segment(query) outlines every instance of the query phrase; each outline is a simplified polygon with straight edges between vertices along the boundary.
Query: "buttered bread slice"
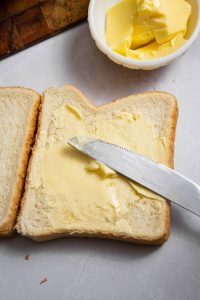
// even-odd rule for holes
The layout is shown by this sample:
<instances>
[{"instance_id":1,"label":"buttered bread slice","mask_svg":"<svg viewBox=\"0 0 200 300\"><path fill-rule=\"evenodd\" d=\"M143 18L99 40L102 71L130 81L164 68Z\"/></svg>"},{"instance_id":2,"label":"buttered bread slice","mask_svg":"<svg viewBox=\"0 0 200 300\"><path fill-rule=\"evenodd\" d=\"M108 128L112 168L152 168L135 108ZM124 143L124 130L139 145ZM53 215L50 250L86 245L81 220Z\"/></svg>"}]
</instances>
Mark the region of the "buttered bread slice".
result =
<instances>
[{"instance_id":1,"label":"buttered bread slice","mask_svg":"<svg viewBox=\"0 0 200 300\"><path fill-rule=\"evenodd\" d=\"M173 154L175 130L178 110L175 97L169 94L156 92L130 96L96 108L77 90L69 85L59 88L51 88L44 92L42 110L40 114L37 138L29 168L21 210L18 220L17 227L18 232L37 241L41 241L70 235L91 237L90 236L118 239L141 243L154 244L162 243L168 238L170 222L170 205L165 199L161 197L86 156L68 145L67 140L73 136L83 136L94 137L126 147L173 168Z\"/></svg>"}]
</instances>

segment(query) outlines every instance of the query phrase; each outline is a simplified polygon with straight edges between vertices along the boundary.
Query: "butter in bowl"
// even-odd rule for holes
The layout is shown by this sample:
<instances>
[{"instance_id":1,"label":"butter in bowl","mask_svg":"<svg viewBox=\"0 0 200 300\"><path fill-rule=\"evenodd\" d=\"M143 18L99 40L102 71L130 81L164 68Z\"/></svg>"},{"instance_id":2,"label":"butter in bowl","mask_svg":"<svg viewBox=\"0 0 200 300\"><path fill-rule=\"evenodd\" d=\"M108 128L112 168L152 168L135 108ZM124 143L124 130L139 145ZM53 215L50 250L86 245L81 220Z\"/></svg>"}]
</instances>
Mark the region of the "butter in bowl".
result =
<instances>
[{"instance_id":1,"label":"butter in bowl","mask_svg":"<svg viewBox=\"0 0 200 300\"><path fill-rule=\"evenodd\" d=\"M89 8L88 19L91 33L99 49L115 62L131 69L143 69L148 70L157 68L168 64L184 53L191 45L196 38L200 28L199 14L200 0L127 0L109 1L103 0L101 1L91 0Z\"/></svg>"}]
</instances>

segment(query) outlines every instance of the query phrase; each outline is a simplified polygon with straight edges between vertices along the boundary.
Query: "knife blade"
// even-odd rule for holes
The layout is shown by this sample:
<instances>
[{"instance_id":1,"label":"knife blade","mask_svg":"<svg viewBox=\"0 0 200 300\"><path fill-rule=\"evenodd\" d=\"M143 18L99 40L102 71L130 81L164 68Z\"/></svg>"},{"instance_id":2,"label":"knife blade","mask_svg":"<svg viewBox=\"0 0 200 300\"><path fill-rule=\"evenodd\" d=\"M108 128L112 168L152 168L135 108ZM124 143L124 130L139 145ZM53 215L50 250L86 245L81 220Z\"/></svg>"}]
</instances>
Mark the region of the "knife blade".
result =
<instances>
[{"instance_id":1,"label":"knife blade","mask_svg":"<svg viewBox=\"0 0 200 300\"><path fill-rule=\"evenodd\" d=\"M111 168L123 175L153 191L194 214L200 217L200 186L190 180L177 172L169 168L164 165L151 160L141 155L120 146L90 137L73 137L68 140L68 144L69 144L80 151Z\"/></svg>"}]
</instances>

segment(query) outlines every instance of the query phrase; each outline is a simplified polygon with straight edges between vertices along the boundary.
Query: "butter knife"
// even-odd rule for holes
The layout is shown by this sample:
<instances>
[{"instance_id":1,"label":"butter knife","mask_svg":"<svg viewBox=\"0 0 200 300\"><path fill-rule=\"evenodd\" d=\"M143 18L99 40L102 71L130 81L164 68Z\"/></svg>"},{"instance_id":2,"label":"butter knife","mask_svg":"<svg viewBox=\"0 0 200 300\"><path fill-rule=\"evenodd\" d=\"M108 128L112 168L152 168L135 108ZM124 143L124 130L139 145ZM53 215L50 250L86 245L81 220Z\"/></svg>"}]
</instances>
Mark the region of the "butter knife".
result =
<instances>
[{"instance_id":1,"label":"butter knife","mask_svg":"<svg viewBox=\"0 0 200 300\"><path fill-rule=\"evenodd\" d=\"M171 201L194 214L200 217L200 186L190 180L177 172L161 164L151 160L139 154L117 145L93 138L85 137L73 137L68 140L68 144L69 144L87 155L113 169L119 173L131 179Z\"/></svg>"}]
</instances>

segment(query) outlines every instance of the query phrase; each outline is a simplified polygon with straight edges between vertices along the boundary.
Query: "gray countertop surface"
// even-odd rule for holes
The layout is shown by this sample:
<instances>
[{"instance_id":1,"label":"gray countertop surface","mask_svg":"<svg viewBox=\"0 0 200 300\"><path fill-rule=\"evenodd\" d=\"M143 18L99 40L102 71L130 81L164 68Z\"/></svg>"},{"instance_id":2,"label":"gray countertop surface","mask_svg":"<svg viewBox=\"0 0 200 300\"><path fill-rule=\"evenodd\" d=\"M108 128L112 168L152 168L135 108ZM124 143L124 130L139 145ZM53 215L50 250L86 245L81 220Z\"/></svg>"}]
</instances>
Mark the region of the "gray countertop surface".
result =
<instances>
[{"instance_id":1,"label":"gray countertop surface","mask_svg":"<svg viewBox=\"0 0 200 300\"><path fill-rule=\"evenodd\" d=\"M56 240L39 244L17 235L13 238L0 240L0 300L31 300L35 299L40 300L120 300L124 299L131 300L200 300L200 219L178 207L173 205L171 219L171 235L169 241L160 247L150 247L106 240L72 238ZM200 37L195 43L188 53L169 66L153 71L139 71L129 70L114 64L97 49L90 35L87 23L83 23L72 29L1 61L0 66L0 86L17 85L31 87L41 92L50 86L58 86L68 83L76 86L97 105L131 94L152 90L166 91L175 94L179 103L179 116L175 147L175 169L200 184ZM23 258L27 254L31 255L28 261ZM39 284L46 276L47 282Z\"/></svg>"}]
</instances>

